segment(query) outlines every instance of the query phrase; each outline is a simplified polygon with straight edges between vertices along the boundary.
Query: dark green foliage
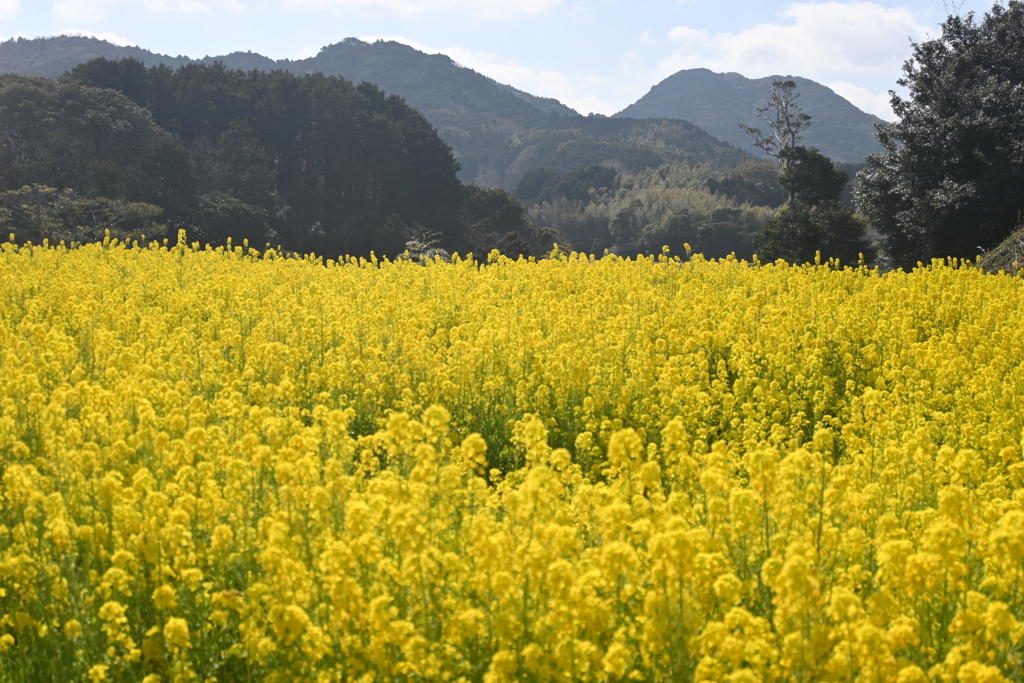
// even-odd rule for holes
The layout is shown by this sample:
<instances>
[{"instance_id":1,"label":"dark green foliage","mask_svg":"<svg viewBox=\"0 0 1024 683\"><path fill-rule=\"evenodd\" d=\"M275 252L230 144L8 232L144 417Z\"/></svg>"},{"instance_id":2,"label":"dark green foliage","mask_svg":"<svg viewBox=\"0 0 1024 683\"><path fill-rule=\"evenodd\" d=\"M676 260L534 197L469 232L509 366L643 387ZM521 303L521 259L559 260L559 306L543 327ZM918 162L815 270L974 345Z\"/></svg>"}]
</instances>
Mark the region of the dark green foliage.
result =
<instances>
[{"instance_id":1,"label":"dark green foliage","mask_svg":"<svg viewBox=\"0 0 1024 683\"><path fill-rule=\"evenodd\" d=\"M801 207L813 207L827 200L839 200L844 188L850 181L847 173L836 168L830 159L821 154L817 149L800 146L792 146L782 150L779 157L783 163L783 169L778 178L779 185L790 194L790 204Z\"/></svg>"},{"instance_id":2,"label":"dark green foliage","mask_svg":"<svg viewBox=\"0 0 1024 683\"><path fill-rule=\"evenodd\" d=\"M913 55L906 63L900 84L910 90L907 98L893 94L892 103L898 122L878 127L878 137L884 152L868 157L869 167L860 173L858 206L881 236L882 247L895 266L912 267L916 262L949 256L970 258L997 245L1019 225L1024 203L1021 187L1024 182L1024 3L1011 0L1004 5L995 5L979 23L972 14L950 17L941 25L942 36L913 46Z\"/></svg>"},{"instance_id":3,"label":"dark green foliage","mask_svg":"<svg viewBox=\"0 0 1024 683\"><path fill-rule=\"evenodd\" d=\"M624 254L636 253L659 254L666 245L674 255L684 256L687 252L685 245L689 243L690 251L703 254L707 258L723 258L731 254L748 259L753 255L752 240L757 228L751 225L742 211L734 208L721 208L713 210L710 215L694 217L685 208L667 215L661 221L641 227L644 211L640 200L634 200L629 206L619 211L611 221L610 232L617 252Z\"/></svg>"},{"instance_id":4,"label":"dark green foliage","mask_svg":"<svg viewBox=\"0 0 1024 683\"><path fill-rule=\"evenodd\" d=\"M836 168L829 159L813 148L798 146L782 150L781 161L787 165L779 177L779 184L790 193L791 201L766 223L761 233L754 238L754 247L761 261L786 260L790 262L802 263L814 261L819 251L822 259L837 258L843 263L850 265L874 259L874 251L865 236L866 224L840 201L845 187L849 182L849 174Z\"/></svg>"},{"instance_id":5,"label":"dark green foliage","mask_svg":"<svg viewBox=\"0 0 1024 683\"><path fill-rule=\"evenodd\" d=\"M512 193L519 199L527 204L536 204L541 194L550 195L550 188L558 184L562 177L550 169L544 168L529 171L519 180Z\"/></svg>"},{"instance_id":6,"label":"dark green foliage","mask_svg":"<svg viewBox=\"0 0 1024 683\"><path fill-rule=\"evenodd\" d=\"M809 209L798 209L791 205L782 208L775 217L766 223L762 232L754 238L754 247L760 259L765 262L780 259L793 263L814 262L819 251L822 259L837 258L845 265L855 265L863 258L864 262L872 261L875 256L874 250L864 236L866 225L844 205L834 199L828 199Z\"/></svg>"},{"instance_id":7,"label":"dark green foliage","mask_svg":"<svg viewBox=\"0 0 1024 683\"><path fill-rule=\"evenodd\" d=\"M520 200L529 204L534 204L553 201L561 197L574 202L584 202L588 201L591 190L606 190L614 188L617 170L606 166L594 165L589 168L571 172L561 176L549 169L540 169L528 172L516 186L514 193Z\"/></svg>"},{"instance_id":8,"label":"dark green foliage","mask_svg":"<svg viewBox=\"0 0 1024 683\"><path fill-rule=\"evenodd\" d=\"M112 200L101 197L79 197L70 189L61 190L36 184L15 190L0 192L0 230L5 234L14 233L18 241L39 244L46 240L54 244L64 241L68 245L102 240L106 235L123 240L147 238L158 239L166 234L166 225L154 222L162 211L160 207L143 203Z\"/></svg>"},{"instance_id":9,"label":"dark green foliage","mask_svg":"<svg viewBox=\"0 0 1024 683\"><path fill-rule=\"evenodd\" d=\"M276 177L274 165L266 149L262 145L258 134L246 121L235 119L219 137L216 148L209 158L212 163L211 174L218 182L217 189L252 205L268 208L274 205L274 194L276 187Z\"/></svg>"},{"instance_id":10,"label":"dark green foliage","mask_svg":"<svg viewBox=\"0 0 1024 683\"><path fill-rule=\"evenodd\" d=\"M839 200L850 209L855 210L856 206L855 201L855 196L860 184L859 172L867 167L867 163L835 163L835 167L840 170L845 171L850 179L850 181L844 188Z\"/></svg>"},{"instance_id":11,"label":"dark green foliage","mask_svg":"<svg viewBox=\"0 0 1024 683\"><path fill-rule=\"evenodd\" d=\"M439 232L446 246L462 243L462 226L458 218L461 189L452 152L423 117L399 99L370 84L355 86L345 80L316 74L299 77L283 72L233 71L220 64L191 64L174 71L164 66L147 69L139 61L99 59L79 66L62 82L7 75L0 79L0 189L14 189L33 183L72 189L79 195L149 203L162 207L171 231L183 228L198 241L221 245L229 236L261 246L271 240L289 250L329 255L401 252L406 228L415 223Z\"/></svg>"},{"instance_id":12,"label":"dark green foliage","mask_svg":"<svg viewBox=\"0 0 1024 683\"><path fill-rule=\"evenodd\" d=\"M0 190L15 190L34 184L70 189L80 196L103 196L114 199L138 198L144 184L142 169L150 155L157 149L170 143L170 136L155 124L149 112L116 92L34 77L3 75L0 79Z\"/></svg>"},{"instance_id":13,"label":"dark green foliage","mask_svg":"<svg viewBox=\"0 0 1024 683\"><path fill-rule=\"evenodd\" d=\"M691 249L698 244L698 230L692 219L689 210L682 209L667 215L661 222L650 224L645 227L640 237L640 246L643 251L650 254L658 254L664 246L669 248L671 254L682 256L686 254L688 244Z\"/></svg>"},{"instance_id":14,"label":"dark green foliage","mask_svg":"<svg viewBox=\"0 0 1024 683\"><path fill-rule=\"evenodd\" d=\"M512 231L504 235L498 242L495 248L504 255L512 257L528 257L537 255L534 252L529 242L520 235L519 231Z\"/></svg>"},{"instance_id":15,"label":"dark green foliage","mask_svg":"<svg viewBox=\"0 0 1024 683\"><path fill-rule=\"evenodd\" d=\"M744 219L744 215L739 209L729 208L721 208L716 210L697 227L697 239L693 249L708 258L723 258L734 253L738 258L749 259L753 256L752 240L755 233Z\"/></svg>"},{"instance_id":16,"label":"dark green foliage","mask_svg":"<svg viewBox=\"0 0 1024 683\"><path fill-rule=\"evenodd\" d=\"M556 231L537 227L527 221L525 208L516 197L507 191L499 188L481 188L471 183L463 187L464 196L461 217L465 230L464 240L468 251L472 251L478 261L485 262L490 251L496 249L506 256L541 256L551 250L553 244L562 238Z\"/></svg>"},{"instance_id":17,"label":"dark green foliage","mask_svg":"<svg viewBox=\"0 0 1024 683\"><path fill-rule=\"evenodd\" d=\"M635 199L627 206L622 208L615 213L609 225L610 235L615 245L619 245L620 251L634 251L636 243L644 227L643 204L639 199Z\"/></svg>"},{"instance_id":18,"label":"dark green foliage","mask_svg":"<svg viewBox=\"0 0 1024 683\"><path fill-rule=\"evenodd\" d=\"M276 236L269 223L267 212L228 194L218 192L200 196L198 203L191 215L192 222L199 227L198 234L192 236L199 241L215 245L224 245L230 237L237 242L248 240L255 246L262 246L265 242L274 240Z\"/></svg>"},{"instance_id":19,"label":"dark green foliage","mask_svg":"<svg viewBox=\"0 0 1024 683\"><path fill-rule=\"evenodd\" d=\"M711 177L706 182L706 187L713 194L726 196L741 204L777 208L787 200L786 193L779 184L778 164L765 161L748 160L739 164L735 170L721 177Z\"/></svg>"},{"instance_id":20,"label":"dark green foliage","mask_svg":"<svg viewBox=\"0 0 1024 683\"><path fill-rule=\"evenodd\" d=\"M482 188L472 184L463 186L464 199L462 203L463 221L469 235L480 242L492 242L506 233L521 230L525 224L525 210L521 203L507 191L497 188Z\"/></svg>"}]
</instances>

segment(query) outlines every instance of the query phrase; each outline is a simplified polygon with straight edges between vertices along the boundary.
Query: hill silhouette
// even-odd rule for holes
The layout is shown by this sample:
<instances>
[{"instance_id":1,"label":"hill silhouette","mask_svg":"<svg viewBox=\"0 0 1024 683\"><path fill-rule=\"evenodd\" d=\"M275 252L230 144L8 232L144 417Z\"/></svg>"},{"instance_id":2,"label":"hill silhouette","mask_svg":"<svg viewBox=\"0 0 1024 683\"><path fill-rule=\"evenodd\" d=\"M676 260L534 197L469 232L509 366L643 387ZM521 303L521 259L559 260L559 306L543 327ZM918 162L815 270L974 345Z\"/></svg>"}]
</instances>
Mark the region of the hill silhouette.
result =
<instances>
[{"instance_id":1,"label":"hill silhouette","mask_svg":"<svg viewBox=\"0 0 1024 683\"><path fill-rule=\"evenodd\" d=\"M718 73L702 68L679 71L656 85L642 98L614 116L626 118L672 118L690 121L720 139L753 154L761 155L737 123L764 128L763 122L758 120L756 108L765 105L772 80L791 80L796 83L800 106L812 117L813 123L801 143L818 148L822 153L838 162L862 162L866 155L881 150L874 136L874 124L883 122L878 117L865 113L824 85L805 78L790 76L772 76L756 79L749 79L737 73Z\"/></svg>"},{"instance_id":2,"label":"hill silhouette","mask_svg":"<svg viewBox=\"0 0 1024 683\"><path fill-rule=\"evenodd\" d=\"M671 161L708 164L721 168L732 167L746 155L689 122L678 120L638 120L581 115L555 99L538 97L493 80L440 54L430 55L403 44L389 41L365 42L352 37L323 48L316 56L298 60L274 60L248 51L199 59L166 55L83 36L64 36L52 38L12 39L0 44L0 72L56 77L93 58L136 59L148 66L163 65L175 68L192 64L222 63L227 69L270 71L283 70L299 75L317 73L373 83L389 94L397 94L423 115L452 147L461 166L459 178L486 186L513 188L527 171L547 167L561 174L600 163L626 171L637 171Z\"/></svg>"}]
</instances>

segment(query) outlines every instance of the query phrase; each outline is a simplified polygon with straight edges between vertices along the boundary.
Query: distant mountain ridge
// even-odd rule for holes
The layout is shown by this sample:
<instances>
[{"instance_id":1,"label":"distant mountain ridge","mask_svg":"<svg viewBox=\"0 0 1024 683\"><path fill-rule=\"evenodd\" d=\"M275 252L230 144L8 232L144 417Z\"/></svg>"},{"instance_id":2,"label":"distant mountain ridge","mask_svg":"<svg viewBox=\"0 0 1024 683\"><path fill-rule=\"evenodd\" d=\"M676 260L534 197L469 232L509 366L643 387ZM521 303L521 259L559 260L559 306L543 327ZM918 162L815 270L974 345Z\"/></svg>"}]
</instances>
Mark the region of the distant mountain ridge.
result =
<instances>
[{"instance_id":1,"label":"distant mountain ridge","mask_svg":"<svg viewBox=\"0 0 1024 683\"><path fill-rule=\"evenodd\" d=\"M198 61L182 56L173 57L156 53L134 46L119 46L104 40L82 36L59 36L61 37L31 39L13 38L0 43L0 73L8 72L56 78L81 63L100 57L112 59L135 58L149 65L164 64L173 68Z\"/></svg>"},{"instance_id":2,"label":"distant mountain ridge","mask_svg":"<svg viewBox=\"0 0 1024 683\"><path fill-rule=\"evenodd\" d=\"M279 68L299 75L315 72L374 83L389 94L396 94L424 115L452 147L461 166L460 179L510 189L530 170L546 167L561 174L601 163L626 171L637 171L671 161L708 164L720 168L732 167L747 155L687 121L613 119L601 116L584 117L555 99L539 97L516 89L460 65L444 54L429 55L401 43L382 41L368 43L351 37L322 49L315 57L298 60L274 60L250 51L200 59L157 54L135 47L122 47L95 38L66 36L31 40L19 39L0 43L0 71L55 77L79 64L98 57L110 59L135 58L150 66L162 64L175 68L189 64L221 62L230 69L270 71Z\"/></svg>"},{"instance_id":3,"label":"distant mountain ridge","mask_svg":"<svg viewBox=\"0 0 1024 683\"><path fill-rule=\"evenodd\" d=\"M690 121L719 139L754 154L758 152L747 135L737 124L766 128L763 121L758 119L756 109L765 104L772 80L791 80L796 83L800 106L812 117L812 124L805 133L802 143L819 149L822 153L838 162L861 162L867 154L881 150L874 136L874 124L883 122L880 118L862 111L827 87L809 79L791 76L772 76L751 80L737 73L718 73L699 68L679 71L656 85L643 97L613 116L628 118L676 118Z\"/></svg>"},{"instance_id":4,"label":"distant mountain ridge","mask_svg":"<svg viewBox=\"0 0 1024 683\"><path fill-rule=\"evenodd\" d=\"M630 172L672 161L709 164L718 168L731 168L750 153L749 139L733 134L737 121L748 121L756 99L742 99L740 109L748 118L738 118L726 104L680 113L672 105L671 89L663 88L673 77L655 87L647 97L613 117L584 116L555 99L534 96L462 66L443 54L429 55L404 44L389 41L365 42L352 37L323 48L316 56L298 60L274 60L254 52L241 52L195 59L184 56L171 56L82 36L63 36L54 38L12 39L0 44L0 72L56 77L82 63L101 56L110 59L135 58L148 66L165 65L174 69L188 64L221 62L230 69L270 71L279 68L299 75L316 72L374 83L387 93L402 96L408 104L421 112L453 149L462 168L458 176L463 180L512 189L527 171L545 167L562 174L600 163ZM836 104L817 105L817 90L825 90L863 117L868 116L815 82L800 79L804 107L816 118L807 142L814 144L816 129L828 126L828 116L817 116ZM863 139L844 130L839 135L854 138L854 146L818 146L825 154L840 148L837 160L862 160L848 149L868 149ZM662 115L655 112L658 106L677 113ZM700 95L692 101L709 101L709 95Z\"/></svg>"}]
</instances>

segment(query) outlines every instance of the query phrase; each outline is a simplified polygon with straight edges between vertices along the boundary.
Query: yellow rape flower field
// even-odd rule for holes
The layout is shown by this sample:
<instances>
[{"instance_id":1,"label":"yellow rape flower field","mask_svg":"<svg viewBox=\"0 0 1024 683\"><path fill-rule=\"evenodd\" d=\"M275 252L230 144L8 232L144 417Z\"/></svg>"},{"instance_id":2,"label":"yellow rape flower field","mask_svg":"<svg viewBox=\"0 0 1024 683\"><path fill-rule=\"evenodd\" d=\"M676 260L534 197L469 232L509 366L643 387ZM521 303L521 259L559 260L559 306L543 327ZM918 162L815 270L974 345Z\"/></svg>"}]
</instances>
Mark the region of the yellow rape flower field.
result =
<instances>
[{"instance_id":1,"label":"yellow rape flower field","mask_svg":"<svg viewBox=\"0 0 1024 683\"><path fill-rule=\"evenodd\" d=\"M246 250L114 243L73 249L1 245L0 263L0 681L176 682L603 681L864 681L993 683L1024 680L1024 277L984 274L973 264L937 262L909 273L817 266L574 256L515 262L493 255L490 263L324 262Z\"/></svg>"}]
</instances>

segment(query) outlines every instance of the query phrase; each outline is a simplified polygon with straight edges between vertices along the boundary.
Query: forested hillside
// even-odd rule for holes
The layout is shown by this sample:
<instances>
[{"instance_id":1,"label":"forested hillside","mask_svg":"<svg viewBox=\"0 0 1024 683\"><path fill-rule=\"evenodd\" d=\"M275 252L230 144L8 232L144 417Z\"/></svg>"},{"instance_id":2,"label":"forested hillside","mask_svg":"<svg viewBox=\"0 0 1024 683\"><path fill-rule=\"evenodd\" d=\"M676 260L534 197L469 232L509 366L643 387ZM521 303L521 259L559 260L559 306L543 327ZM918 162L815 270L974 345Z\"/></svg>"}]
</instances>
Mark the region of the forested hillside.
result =
<instances>
[{"instance_id":1,"label":"forested hillside","mask_svg":"<svg viewBox=\"0 0 1024 683\"><path fill-rule=\"evenodd\" d=\"M115 235L164 234L182 228L199 241L222 245L230 237L260 245L270 242L300 253L396 255L409 246L416 253L473 252L481 259L494 247L509 255L543 255L556 242L566 249L625 254L698 251L709 257L753 257L756 237L787 197L778 184L779 167L721 143L687 121L569 116L558 113L560 105L505 88L499 92L521 116L524 127L506 118L474 127L472 107L430 112L452 124L440 130L469 149L480 142L489 161L476 169L474 184L459 183L457 157L429 121L401 99L366 81L359 85L315 72L299 76L284 71L234 70L219 62L147 67L138 59L109 60L101 57L77 66L57 81L9 75L2 77L0 124L10 131L2 150L10 161L0 173L0 223L16 226L25 237L91 241L110 228ZM338 60L370 47L408 60L409 69L445 62L398 44L346 42L321 52L321 58ZM239 54L233 57L255 68L263 57ZM566 125L525 128L532 120ZM512 181L515 197L498 188ZM394 62L380 72L403 72ZM474 73L456 66L455 75Z\"/></svg>"},{"instance_id":2,"label":"forested hillside","mask_svg":"<svg viewBox=\"0 0 1024 683\"><path fill-rule=\"evenodd\" d=\"M606 249L624 256L661 253L664 246L676 255L685 256L687 247L710 258L724 257L732 253L747 260L753 256L753 238L785 198L777 180L777 170L772 163L749 159L724 176L707 165L672 162L633 174L619 174L612 168L599 166L560 175L548 170L529 172L515 188L516 196L528 206L527 213L530 222L555 229L571 248L599 255Z\"/></svg>"},{"instance_id":3,"label":"forested hillside","mask_svg":"<svg viewBox=\"0 0 1024 683\"><path fill-rule=\"evenodd\" d=\"M484 186L512 188L529 171L546 167L561 173L582 169L597 163L608 163L631 172L673 161L710 164L722 168L734 166L745 154L693 124L680 120L609 120L602 116L584 117L554 99L535 97L459 65L443 54L430 55L395 42L368 43L351 37L322 49L316 57L300 60L273 60L247 51L195 60L184 57L172 57L83 37L61 37L31 40L13 40L0 44L0 71L55 77L81 63L96 57L139 59L148 66L222 63L229 69L270 71L278 68L296 74L318 73L339 76L355 83L368 80L390 94L396 94L424 115L453 150L460 167L459 178Z\"/></svg>"},{"instance_id":4,"label":"forested hillside","mask_svg":"<svg viewBox=\"0 0 1024 683\"><path fill-rule=\"evenodd\" d=\"M878 117L865 113L824 85L806 78L773 76L753 80L736 73L716 73L706 69L689 69L677 72L656 85L642 98L614 116L632 118L672 118L690 121L720 139L751 153L761 155L737 123L749 126L758 126L757 108L765 105L771 83L776 80L792 80L799 90L801 107L814 119L815 125L807 132L804 142L839 162L861 163L867 154L879 151L879 145L874 137L875 123L883 123Z\"/></svg>"},{"instance_id":5,"label":"forested hillside","mask_svg":"<svg viewBox=\"0 0 1024 683\"><path fill-rule=\"evenodd\" d=\"M33 203L49 212L46 222L39 218L21 238L34 240L61 235L84 242L93 237L88 228L108 228L110 221L90 222L60 206L60 202L100 197L121 202L142 202L159 208L157 221L149 230L184 228L198 240L218 244L230 237L262 246L267 240L291 250L331 254L397 253L404 248L409 228L436 232L454 246L462 239L459 213L464 196L452 152L423 117L397 97L387 96L374 86L316 74L299 77L285 72L232 71L220 65L189 65L176 71L164 66L147 70L138 61L99 62L80 67L71 78L60 81L12 75L0 76L0 191L17 191L26 186L40 188L32 198L7 195L2 202L11 221Z\"/></svg>"}]
</instances>

